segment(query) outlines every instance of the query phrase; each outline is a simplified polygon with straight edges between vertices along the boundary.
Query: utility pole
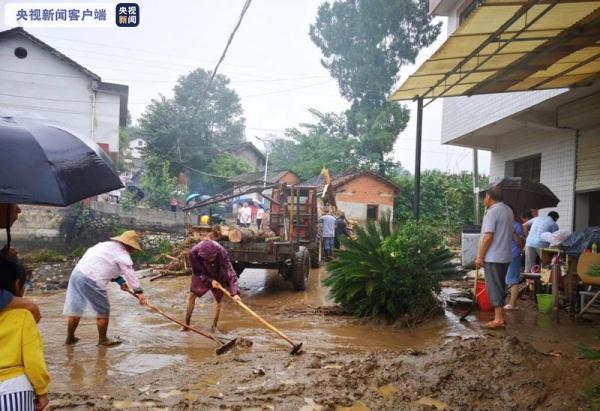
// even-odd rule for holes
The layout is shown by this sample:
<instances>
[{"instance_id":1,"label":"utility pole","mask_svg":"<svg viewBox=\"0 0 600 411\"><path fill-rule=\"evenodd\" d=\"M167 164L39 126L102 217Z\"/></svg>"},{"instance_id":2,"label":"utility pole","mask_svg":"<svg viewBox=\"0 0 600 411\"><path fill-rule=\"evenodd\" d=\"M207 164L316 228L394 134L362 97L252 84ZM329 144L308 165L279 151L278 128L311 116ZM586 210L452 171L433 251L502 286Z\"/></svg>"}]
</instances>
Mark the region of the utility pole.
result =
<instances>
[{"instance_id":1,"label":"utility pole","mask_svg":"<svg viewBox=\"0 0 600 411\"><path fill-rule=\"evenodd\" d=\"M475 225L480 225L480 215L479 192L479 185L478 162L478 150L473 148L473 182L474 204L474 221Z\"/></svg>"},{"instance_id":2,"label":"utility pole","mask_svg":"<svg viewBox=\"0 0 600 411\"><path fill-rule=\"evenodd\" d=\"M415 220L418 221L420 217L420 197L421 163L421 154L422 132L423 103L423 97L417 97L417 116L416 139L415 169L414 180L414 194L413 211Z\"/></svg>"},{"instance_id":3,"label":"utility pole","mask_svg":"<svg viewBox=\"0 0 600 411\"><path fill-rule=\"evenodd\" d=\"M268 135L266 137L262 138L255 136L256 139L262 142L263 142L265 149L265 157L266 157L264 170L263 185L263 186L267 186L268 166L269 157L271 146L272 140L272 136Z\"/></svg>"}]
</instances>

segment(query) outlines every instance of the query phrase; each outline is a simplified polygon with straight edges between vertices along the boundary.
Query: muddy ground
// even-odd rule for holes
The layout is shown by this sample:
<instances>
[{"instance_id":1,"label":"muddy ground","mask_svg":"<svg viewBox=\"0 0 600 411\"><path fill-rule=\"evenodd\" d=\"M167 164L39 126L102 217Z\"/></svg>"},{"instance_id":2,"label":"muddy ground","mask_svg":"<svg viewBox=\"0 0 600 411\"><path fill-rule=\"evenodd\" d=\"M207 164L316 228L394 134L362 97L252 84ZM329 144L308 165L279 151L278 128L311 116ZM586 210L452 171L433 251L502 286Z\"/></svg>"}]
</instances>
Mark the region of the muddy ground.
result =
<instances>
[{"instance_id":1,"label":"muddy ground","mask_svg":"<svg viewBox=\"0 0 600 411\"><path fill-rule=\"evenodd\" d=\"M320 281L326 274L324 270L312 270L308 291L297 293L273 272L249 269L241 276L242 296L249 305L288 333L291 338L304 343L304 352L298 356L289 356L289 345L256 323L237 307L226 302L220 325L222 335L241 337L247 343L221 356L215 356L212 342L192 333L180 333L177 327L139 305L131 296L111 287L112 310L110 334L124 338L124 344L113 348L97 348L95 323L83 319L79 334L81 342L73 347L64 346L65 324L61 314L65 291L33 295L45 315L40 325L45 344L47 362L53 378L51 389L51 410L167 409L298 410L567 410L590 409L586 393L600 381L600 370L597 364L577 358L575 343L600 344L595 338L596 323L573 324L565 315L557 320L548 315L537 314L531 301L523 301L522 310L509 314L507 331L485 332L478 325L490 315L478 312L462 324L451 310L445 316L411 330L393 327L379 321L366 321L336 314ZM147 295L152 303L182 318L188 278L172 278L146 283ZM210 323L211 295L199 300L193 322L196 327L207 328Z\"/></svg>"}]
</instances>

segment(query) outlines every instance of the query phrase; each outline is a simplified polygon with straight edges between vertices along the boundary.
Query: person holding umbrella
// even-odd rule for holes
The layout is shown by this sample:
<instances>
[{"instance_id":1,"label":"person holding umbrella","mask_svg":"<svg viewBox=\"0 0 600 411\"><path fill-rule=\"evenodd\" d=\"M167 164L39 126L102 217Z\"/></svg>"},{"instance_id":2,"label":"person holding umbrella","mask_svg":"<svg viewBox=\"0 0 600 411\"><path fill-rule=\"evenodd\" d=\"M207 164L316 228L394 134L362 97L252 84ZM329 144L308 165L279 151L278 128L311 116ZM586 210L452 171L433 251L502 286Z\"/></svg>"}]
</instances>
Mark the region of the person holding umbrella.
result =
<instances>
[{"instance_id":1,"label":"person holding umbrella","mask_svg":"<svg viewBox=\"0 0 600 411\"><path fill-rule=\"evenodd\" d=\"M0 311L7 309L16 309L21 308L30 311L35 321L39 322L41 318L41 314L38 306L30 300L21 296L16 296L7 289L0 289ZM10 228L18 218L21 211L20 207L15 204L0 204L0 228L5 228L10 231ZM17 257L17 254L15 250L10 248L8 243L0 252L0 257Z\"/></svg>"},{"instance_id":2,"label":"person holding umbrella","mask_svg":"<svg viewBox=\"0 0 600 411\"><path fill-rule=\"evenodd\" d=\"M486 190L484 201L486 212L483 219L481 231L482 239L479 247L478 256L475 261L476 268L484 267L485 275L485 285L491 304L494 308L494 320L484 324L483 328L492 329L505 328L505 323L503 313L505 294L505 279L509 264L512 260L511 249L511 240L514 232L513 223L514 218L512 210L503 202L503 196L501 187L495 186Z\"/></svg>"},{"instance_id":3,"label":"person holding umbrella","mask_svg":"<svg viewBox=\"0 0 600 411\"><path fill-rule=\"evenodd\" d=\"M107 346L120 345L121 341L107 338L110 310L110 305L106 289L109 282L117 282L123 291L135 293L141 305L146 305L146 300L141 285L133 269L133 264L130 254L135 251L142 251L138 234L134 231L126 231L118 237L112 237L109 241L99 243L87 250L74 269L69 280L63 314L68 317L66 345L72 345L79 341L75 333L82 316L88 314L96 318L97 327L99 336L98 345Z\"/></svg>"},{"instance_id":4,"label":"person holding umbrella","mask_svg":"<svg viewBox=\"0 0 600 411\"><path fill-rule=\"evenodd\" d=\"M221 307L221 301L223 297L223 292L218 289L218 284L228 287L231 294L235 300L241 301L237 275L229 259L227 251L223 246L216 242L211 240L203 240L192 248L190 252L190 256L192 267L192 276L190 288L186 303L187 304L185 324L189 326L195 303L196 298L201 297L210 290L212 292L215 302L213 309L213 319L212 330L216 330ZM182 328L182 331L188 331L188 328Z\"/></svg>"}]
</instances>

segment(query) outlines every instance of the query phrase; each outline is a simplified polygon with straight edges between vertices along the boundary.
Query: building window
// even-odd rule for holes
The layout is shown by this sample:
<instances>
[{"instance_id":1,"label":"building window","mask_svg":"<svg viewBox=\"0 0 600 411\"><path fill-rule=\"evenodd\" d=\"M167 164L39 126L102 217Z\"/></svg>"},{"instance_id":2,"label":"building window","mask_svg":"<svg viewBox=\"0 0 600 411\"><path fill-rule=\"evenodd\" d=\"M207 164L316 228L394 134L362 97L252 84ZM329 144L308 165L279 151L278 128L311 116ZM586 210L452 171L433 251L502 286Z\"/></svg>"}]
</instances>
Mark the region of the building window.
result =
<instances>
[{"instance_id":1,"label":"building window","mask_svg":"<svg viewBox=\"0 0 600 411\"><path fill-rule=\"evenodd\" d=\"M16 49L15 47L14 54L15 56L20 59L23 59L27 57L28 53L26 49L22 47L17 47Z\"/></svg>"},{"instance_id":2,"label":"building window","mask_svg":"<svg viewBox=\"0 0 600 411\"><path fill-rule=\"evenodd\" d=\"M541 154L540 154L526 158L514 160L512 162L512 177L520 177L525 180L535 182L540 182L541 166Z\"/></svg>"},{"instance_id":3,"label":"building window","mask_svg":"<svg viewBox=\"0 0 600 411\"><path fill-rule=\"evenodd\" d=\"M378 220L378 205L367 205L367 220Z\"/></svg>"},{"instance_id":4,"label":"building window","mask_svg":"<svg viewBox=\"0 0 600 411\"><path fill-rule=\"evenodd\" d=\"M462 5L458 10L459 21L459 25L463 23L477 8L477 7L483 3L483 0L465 0L465 1Z\"/></svg>"}]
</instances>

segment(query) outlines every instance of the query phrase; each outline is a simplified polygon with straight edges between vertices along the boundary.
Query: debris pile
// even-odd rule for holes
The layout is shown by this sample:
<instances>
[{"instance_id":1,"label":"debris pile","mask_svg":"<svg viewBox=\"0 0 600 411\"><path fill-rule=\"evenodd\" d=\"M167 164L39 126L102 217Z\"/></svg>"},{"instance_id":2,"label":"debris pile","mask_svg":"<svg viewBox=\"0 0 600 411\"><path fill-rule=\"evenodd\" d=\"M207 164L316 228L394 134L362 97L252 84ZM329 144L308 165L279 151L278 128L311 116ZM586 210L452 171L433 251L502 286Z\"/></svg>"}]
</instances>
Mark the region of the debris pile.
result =
<instances>
[{"instance_id":1,"label":"debris pile","mask_svg":"<svg viewBox=\"0 0 600 411\"><path fill-rule=\"evenodd\" d=\"M200 225L186 227L186 236L181 246L175 248L171 254L162 254L156 258L161 264L151 264L150 267L158 274L150 278L150 281L169 276L181 276L190 275L192 270L189 254L189 250L196 244L204 240L227 241L234 243L269 242L273 242L282 240L269 228L261 230L256 228L220 225Z\"/></svg>"}]
</instances>

